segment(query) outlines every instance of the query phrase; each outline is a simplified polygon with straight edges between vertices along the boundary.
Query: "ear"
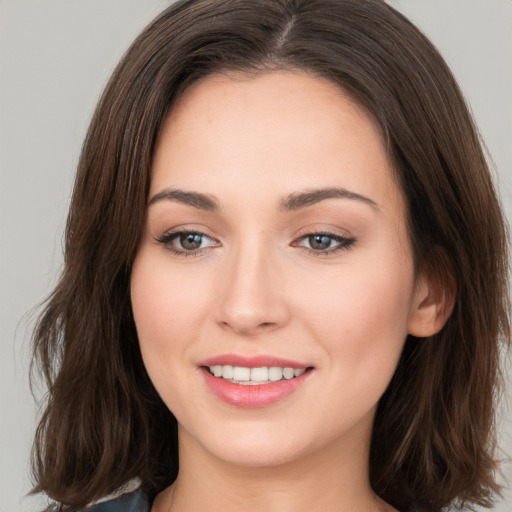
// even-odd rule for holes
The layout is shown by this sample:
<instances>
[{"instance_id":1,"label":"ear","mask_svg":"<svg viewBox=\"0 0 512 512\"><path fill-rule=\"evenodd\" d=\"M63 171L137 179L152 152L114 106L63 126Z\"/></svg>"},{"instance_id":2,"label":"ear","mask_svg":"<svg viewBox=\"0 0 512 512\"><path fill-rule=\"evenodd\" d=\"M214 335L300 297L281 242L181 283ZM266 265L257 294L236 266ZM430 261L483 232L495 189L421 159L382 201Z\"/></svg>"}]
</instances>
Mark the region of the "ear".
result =
<instances>
[{"instance_id":1,"label":"ear","mask_svg":"<svg viewBox=\"0 0 512 512\"><path fill-rule=\"evenodd\" d=\"M454 306L456 293L456 283L452 276L427 276L423 274L417 277L412 307L409 318L408 333L416 337L427 337L432 336L437 333L443 328L451 314Z\"/></svg>"}]
</instances>

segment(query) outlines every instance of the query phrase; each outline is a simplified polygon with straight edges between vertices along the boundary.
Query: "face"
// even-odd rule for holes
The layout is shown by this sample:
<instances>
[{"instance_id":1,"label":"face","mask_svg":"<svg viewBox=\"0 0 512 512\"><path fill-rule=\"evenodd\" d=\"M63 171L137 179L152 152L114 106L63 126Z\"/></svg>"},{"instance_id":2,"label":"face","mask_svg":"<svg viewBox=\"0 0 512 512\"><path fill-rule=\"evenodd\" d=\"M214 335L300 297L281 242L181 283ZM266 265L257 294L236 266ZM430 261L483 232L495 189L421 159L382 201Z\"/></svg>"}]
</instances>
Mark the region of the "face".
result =
<instances>
[{"instance_id":1,"label":"face","mask_svg":"<svg viewBox=\"0 0 512 512\"><path fill-rule=\"evenodd\" d=\"M332 83L301 73L274 72L254 78L213 76L191 87L166 119L155 154L146 231L133 267L131 282L132 305L144 363L157 391L179 422L180 438L227 462L253 466L279 464L317 453L368 445L376 405L393 375L407 334L421 299L406 229L404 199L393 178L393 170L379 134L369 117Z\"/></svg>"}]
</instances>

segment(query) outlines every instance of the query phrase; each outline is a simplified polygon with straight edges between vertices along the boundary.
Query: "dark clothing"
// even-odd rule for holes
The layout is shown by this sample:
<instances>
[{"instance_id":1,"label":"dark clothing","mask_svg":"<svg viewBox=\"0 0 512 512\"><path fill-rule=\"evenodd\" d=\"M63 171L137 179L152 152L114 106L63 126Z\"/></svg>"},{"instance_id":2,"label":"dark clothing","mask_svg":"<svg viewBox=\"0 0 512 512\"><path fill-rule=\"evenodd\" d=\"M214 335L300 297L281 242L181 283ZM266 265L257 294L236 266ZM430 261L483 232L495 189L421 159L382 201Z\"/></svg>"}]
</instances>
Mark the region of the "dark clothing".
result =
<instances>
[{"instance_id":1,"label":"dark clothing","mask_svg":"<svg viewBox=\"0 0 512 512\"><path fill-rule=\"evenodd\" d=\"M116 498L93 505L87 508L87 512L150 512L151 508L149 501L144 493L140 490L135 490L135 491L124 494Z\"/></svg>"},{"instance_id":2,"label":"dark clothing","mask_svg":"<svg viewBox=\"0 0 512 512\"><path fill-rule=\"evenodd\" d=\"M139 490L124 494L114 499L99 503L87 508L87 512L150 512L150 504L145 494Z\"/></svg>"}]
</instances>

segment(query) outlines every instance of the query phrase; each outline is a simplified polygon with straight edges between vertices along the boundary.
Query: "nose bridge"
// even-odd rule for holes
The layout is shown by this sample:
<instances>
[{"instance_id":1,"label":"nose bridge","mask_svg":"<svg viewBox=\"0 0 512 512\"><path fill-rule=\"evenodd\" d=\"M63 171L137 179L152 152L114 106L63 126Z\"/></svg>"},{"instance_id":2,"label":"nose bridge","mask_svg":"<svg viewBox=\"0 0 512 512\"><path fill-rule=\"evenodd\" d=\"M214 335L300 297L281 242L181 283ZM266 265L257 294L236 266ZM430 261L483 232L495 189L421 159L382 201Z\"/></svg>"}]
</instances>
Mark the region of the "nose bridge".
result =
<instances>
[{"instance_id":1,"label":"nose bridge","mask_svg":"<svg viewBox=\"0 0 512 512\"><path fill-rule=\"evenodd\" d=\"M288 317L288 313L284 296L284 291L278 258L264 234L254 233L241 239L231 249L224 268L224 275L219 276L222 282L218 321L221 325L239 333L250 334L278 327L284 323Z\"/></svg>"}]
</instances>

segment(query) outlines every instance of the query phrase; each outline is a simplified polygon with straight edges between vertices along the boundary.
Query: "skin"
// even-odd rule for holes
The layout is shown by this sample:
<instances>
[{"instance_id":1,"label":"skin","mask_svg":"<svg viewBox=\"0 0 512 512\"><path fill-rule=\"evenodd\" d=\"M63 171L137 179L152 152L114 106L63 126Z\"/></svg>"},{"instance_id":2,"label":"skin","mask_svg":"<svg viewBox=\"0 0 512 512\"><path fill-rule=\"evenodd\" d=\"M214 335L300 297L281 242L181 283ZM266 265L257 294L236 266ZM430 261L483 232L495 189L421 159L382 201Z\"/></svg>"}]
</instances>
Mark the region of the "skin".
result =
<instances>
[{"instance_id":1,"label":"skin","mask_svg":"<svg viewBox=\"0 0 512 512\"><path fill-rule=\"evenodd\" d=\"M180 471L176 484L158 496L152 511L176 510L269 511L362 511L393 510L377 498L370 487L368 461L372 423L378 401L394 373L407 334L428 335L440 329L443 321L426 279L416 275L407 232L405 202L379 133L371 119L333 83L306 74L279 71L256 76L212 76L190 87L166 119L155 154L146 231L134 264L131 281L132 304L144 362L152 381L179 424ZM229 353L248 355L268 354L297 361L314 367L304 384L288 397L270 406L248 409L225 403L209 392L198 364L206 358ZM293 193L337 187L370 199L332 197L292 210L283 210L280 204ZM218 203L217 211L209 211L161 194L171 188L206 194ZM177 236L162 241L163 236L180 231L204 232L199 250L186 253ZM309 235L327 232L350 241L341 243L329 238L330 248L343 246L339 251L327 253L312 247Z\"/></svg>"}]
</instances>

